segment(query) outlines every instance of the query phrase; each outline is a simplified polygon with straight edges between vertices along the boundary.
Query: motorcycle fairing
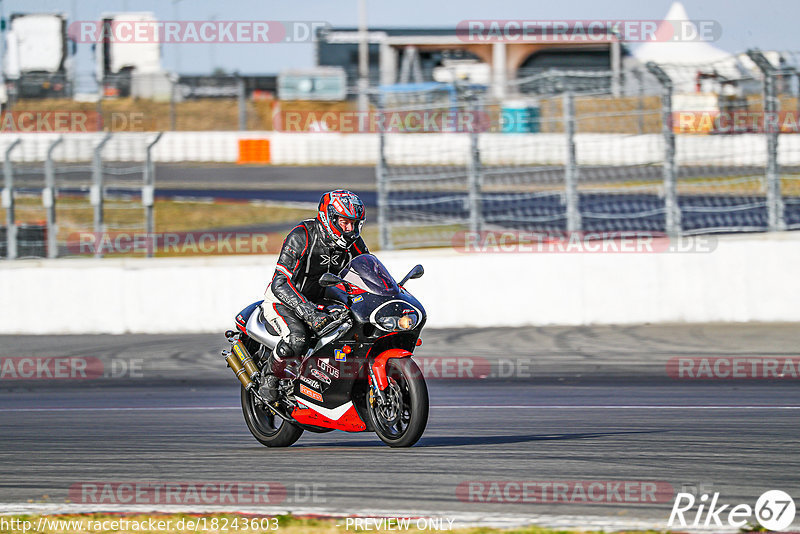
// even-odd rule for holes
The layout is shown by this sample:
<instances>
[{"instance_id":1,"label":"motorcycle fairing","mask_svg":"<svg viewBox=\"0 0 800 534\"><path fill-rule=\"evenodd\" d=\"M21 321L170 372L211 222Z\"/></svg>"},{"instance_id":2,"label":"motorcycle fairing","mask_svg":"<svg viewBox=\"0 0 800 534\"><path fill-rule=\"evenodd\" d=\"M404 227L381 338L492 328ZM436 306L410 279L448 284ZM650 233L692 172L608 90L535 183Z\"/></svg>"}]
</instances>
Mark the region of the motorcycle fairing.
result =
<instances>
[{"instance_id":1,"label":"motorcycle fairing","mask_svg":"<svg viewBox=\"0 0 800 534\"><path fill-rule=\"evenodd\" d=\"M245 308L236 316L235 321L237 329L244 334L265 346L268 350L272 350L276 346L280 339L279 333L266 320L260 307L264 300L253 303Z\"/></svg>"},{"instance_id":2,"label":"motorcycle fairing","mask_svg":"<svg viewBox=\"0 0 800 534\"><path fill-rule=\"evenodd\" d=\"M247 335L246 327L247 323L254 311L258 309L259 305L263 302L263 300L252 303L241 311L237 315L235 319L236 325L238 329Z\"/></svg>"},{"instance_id":3,"label":"motorcycle fairing","mask_svg":"<svg viewBox=\"0 0 800 534\"><path fill-rule=\"evenodd\" d=\"M323 347L316 353L303 360L300 370L300 375L319 384L319 389L315 389L312 383L299 379L295 380L293 392L299 407L294 409L291 414L299 423L319 427L337 429L351 432L367 430L367 426L353 403L357 391L364 391L366 387L366 372L367 354L373 345L339 341L335 341ZM344 361L336 361L334 355L336 351L341 351L346 344L351 350ZM302 392L306 387L322 396L322 402ZM330 379L330 384L314 375L313 371Z\"/></svg>"},{"instance_id":4,"label":"motorcycle fairing","mask_svg":"<svg viewBox=\"0 0 800 534\"><path fill-rule=\"evenodd\" d=\"M327 288L326 296L329 300L339 302L347 306L356 317L360 323L370 324L370 317L375 309L384 304L391 301L400 301L405 302L417 310L420 315L421 322L413 329L419 333L422 329L426 320L426 314L425 310L419 301L405 289L401 288L399 293L390 297L371 294L366 292L356 293L348 293L342 290L338 287Z\"/></svg>"},{"instance_id":5,"label":"motorcycle fairing","mask_svg":"<svg viewBox=\"0 0 800 534\"><path fill-rule=\"evenodd\" d=\"M318 404L327 409L335 409L350 400L357 381L366 381L366 371L367 355L371 346L357 343L347 343L340 341L334 341L304 360L300 370L300 375L315 382L319 385L319 389L315 389L311 384L298 378L295 382L293 392L298 399L305 400ZM322 395L322 402L301 393L300 385L305 386ZM346 357L346 361L336 361L334 354L338 351L342 351L345 345L349 345L351 352ZM312 371L322 374L330 380L330 384L315 376Z\"/></svg>"},{"instance_id":6,"label":"motorcycle fairing","mask_svg":"<svg viewBox=\"0 0 800 534\"><path fill-rule=\"evenodd\" d=\"M385 367L388 360L394 358L402 358L411 357L412 353L404 349L394 348L383 351L377 356L371 365L376 384L375 385L382 391L388 387L388 380Z\"/></svg>"},{"instance_id":7,"label":"motorcycle fairing","mask_svg":"<svg viewBox=\"0 0 800 534\"><path fill-rule=\"evenodd\" d=\"M310 425L318 427L329 428L351 432L358 432L367 430L367 426L358 414L351 400L333 409L326 408L305 400L298 399L298 407L293 410L291 414L296 421L301 424Z\"/></svg>"}]
</instances>

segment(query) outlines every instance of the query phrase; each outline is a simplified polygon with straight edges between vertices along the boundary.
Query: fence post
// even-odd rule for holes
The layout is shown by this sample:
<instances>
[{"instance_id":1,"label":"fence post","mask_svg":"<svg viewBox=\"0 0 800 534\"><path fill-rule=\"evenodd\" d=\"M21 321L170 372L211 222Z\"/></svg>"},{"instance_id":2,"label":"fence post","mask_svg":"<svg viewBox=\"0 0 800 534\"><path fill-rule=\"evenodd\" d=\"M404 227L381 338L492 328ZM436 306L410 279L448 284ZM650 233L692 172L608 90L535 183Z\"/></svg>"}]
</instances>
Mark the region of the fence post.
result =
<instances>
[{"instance_id":1,"label":"fence post","mask_svg":"<svg viewBox=\"0 0 800 534\"><path fill-rule=\"evenodd\" d=\"M574 94L569 90L565 90L562 95L563 117L566 140L565 179L565 192L567 232L575 232L581 229L581 217L579 209L579 199L577 190L578 172L575 143L575 121Z\"/></svg>"},{"instance_id":2,"label":"fence post","mask_svg":"<svg viewBox=\"0 0 800 534\"><path fill-rule=\"evenodd\" d=\"M98 131L104 131L103 106L103 101L105 90L105 81L102 77L98 82L98 92L96 106L96 127Z\"/></svg>"},{"instance_id":3,"label":"fence post","mask_svg":"<svg viewBox=\"0 0 800 534\"><path fill-rule=\"evenodd\" d=\"M146 157L143 178L143 185L141 197L145 212L145 232L147 236L147 258L153 257L156 240L154 234L154 193L155 171L152 159L152 149L164 133L160 131L153 140L146 146Z\"/></svg>"},{"instance_id":4,"label":"fence post","mask_svg":"<svg viewBox=\"0 0 800 534\"><path fill-rule=\"evenodd\" d=\"M768 225L769 231L776 231L785 230L784 208L781 193L781 184L777 157L779 128L777 120L778 106L775 81L776 69L759 50L748 50L747 54L763 73L764 79L764 118L762 122L766 128L767 150L766 177L766 198L768 214Z\"/></svg>"},{"instance_id":5,"label":"fence post","mask_svg":"<svg viewBox=\"0 0 800 534\"><path fill-rule=\"evenodd\" d=\"M644 115L645 111L644 104L644 95L643 72L637 67L633 72L633 73L637 81L637 97L638 135L644 135Z\"/></svg>"},{"instance_id":6,"label":"fence post","mask_svg":"<svg viewBox=\"0 0 800 534\"><path fill-rule=\"evenodd\" d=\"M675 147L675 136L672 123L672 93L673 87L672 80L666 72L653 62L648 62L646 66L649 72L656 77L662 87L662 131L664 143L663 183L665 199L665 219L666 231L669 236L678 236L681 232L681 214L677 196L677 173Z\"/></svg>"},{"instance_id":7,"label":"fence post","mask_svg":"<svg viewBox=\"0 0 800 534\"><path fill-rule=\"evenodd\" d=\"M178 81L179 79L178 75L173 73L169 76L170 84L171 84L170 91L170 105L169 110L170 130L175 132L176 126L176 89L178 85Z\"/></svg>"},{"instance_id":8,"label":"fence post","mask_svg":"<svg viewBox=\"0 0 800 534\"><path fill-rule=\"evenodd\" d=\"M15 221L15 208L13 168L10 158L10 154L15 147L21 143L21 139L18 138L9 145L5 151L4 168L4 172L5 186L2 193L2 205L6 211L6 219L7 259L12 260L17 258L17 229Z\"/></svg>"},{"instance_id":9,"label":"fence post","mask_svg":"<svg viewBox=\"0 0 800 534\"><path fill-rule=\"evenodd\" d=\"M90 189L90 202L94 207L94 227L96 248L95 253L96 258L102 258L102 232L104 231L103 208L104 194L103 190L102 149L112 136L109 131L102 139L94 149L92 175L93 173L93 184Z\"/></svg>"},{"instance_id":10,"label":"fence post","mask_svg":"<svg viewBox=\"0 0 800 534\"><path fill-rule=\"evenodd\" d=\"M383 113L384 109L383 94L378 94L376 110L379 133L379 150L376 167L376 178L378 213L377 217L379 238L379 245L382 250L389 250L393 249L393 245L386 215L388 199L387 167L385 155L386 142Z\"/></svg>"},{"instance_id":11,"label":"fence post","mask_svg":"<svg viewBox=\"0 0 800 534\"><path fill-rule=\"evenodd\" d=\"M246 96L246 88L243 76L237 75L237 84L238 106L238 116L239 130L243 131L247 130Z\"/></svg>"},{"instance_id":12,"label":"fence post","mask_svg":"<svg viewBox=\"0 0 800 534\"><path fill-rule=\"evenodd\" d=\"M470 158L468 164L468 191L469 213L469 228L471 232L477 233L482 230L483 222L481 202L481 197L482 175L479 144L479 132L474 120L470 123L473 125L469 133L470 137ZM476 109L475 102L477 98L475 94L466 94L466 100L467 112L474 117Z\"/></svg>"},{"instance_id":13,"label":"fence post","mask_svg":"<svg viewBox=\"0 0 800 534\"><path fill-rule=\"evenodd\" d=\"M57 242L56 210L55 203L56 196L55 187L55 177L53 161L53 154L56 147L64 140L62 135L50 144L47 151L44 167L45 173L45 186L42 192L42 199L46 212L47 236L47 257L53 259L58 257Z\"/></svg>"},{"instance_id":14,"label":"fence post","mask_svg":"<svg viewBox=\"0 0 800 534\"><path fill-rule=\"evenodd\" d=\"M797 118L797 115L800 115L800 69L797 69L794 74L797 79L797 94L794 96L796 97L794 105L795 118Z\"/></svg>"}]
</instances>

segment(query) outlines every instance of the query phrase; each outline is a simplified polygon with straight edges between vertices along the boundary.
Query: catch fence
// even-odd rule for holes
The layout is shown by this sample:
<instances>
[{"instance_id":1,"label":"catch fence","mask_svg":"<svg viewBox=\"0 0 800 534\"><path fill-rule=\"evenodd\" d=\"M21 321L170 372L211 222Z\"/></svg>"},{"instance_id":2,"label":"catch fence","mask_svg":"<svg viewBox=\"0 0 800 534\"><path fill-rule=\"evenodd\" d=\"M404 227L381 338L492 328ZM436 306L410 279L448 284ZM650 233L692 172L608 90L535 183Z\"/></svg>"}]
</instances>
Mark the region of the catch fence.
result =
<instances>
[{"instance_id":1,"label":"catch fence","mask_svg":"<svg viewBox=\"0 0 800 534\"><path fill-rule=\"evenodd\" d=\"M375 95L375 105L383 118L377 174L381 247L390 248L451 245L467 231L513 230L546 234L570 232L643 232L682 235L718 232L774 231L800 228L800 132L797 113L800 94L799 72L789 65L797 58L775 64L758 50L714 65L650 65L626 71L617 87L609 71L544 71L516 80L508 90L519 99L499 101L484 87L457 83L446 90L441 86L384 88ZM442 112L454 117L450 129L408 128L407 116L422 117Z\"/></svg>"}]
</instances>

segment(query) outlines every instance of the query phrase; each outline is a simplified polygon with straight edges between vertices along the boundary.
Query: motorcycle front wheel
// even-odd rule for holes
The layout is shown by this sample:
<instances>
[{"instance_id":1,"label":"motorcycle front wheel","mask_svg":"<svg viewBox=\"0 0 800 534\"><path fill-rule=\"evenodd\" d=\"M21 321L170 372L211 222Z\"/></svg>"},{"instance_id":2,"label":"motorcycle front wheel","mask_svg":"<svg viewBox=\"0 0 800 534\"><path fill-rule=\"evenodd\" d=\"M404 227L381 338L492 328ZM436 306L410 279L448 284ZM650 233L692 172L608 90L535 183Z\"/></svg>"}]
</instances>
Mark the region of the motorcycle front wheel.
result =
<instances>
[{"instance_id":1,"label":"motorcycle front wheel","mask_svg":"<svg viewBox=\"0 0 800 534\"><path fill-rule=\"evenodd\" d=\"M252 393L241 387L241 402L245 421L250 431L257 441L268 447L288 447L295 443L303 433L302 429L291 423L287 422L272 412L269 408L257 404Z\"/></svg>"},{"instance_id":2,"label":"motorcycle front wheel","mask_svg":"<svg viewBox=\"0 0 800 534\"><path fill-rule=\"evenodd\" d=\"M386 370L389 385L384 391L387 403L381 403L378 397L372 389L367 398L367 414L379 438L390 447L410 447L420 439L427 425L429 406L429 401L427 387L419 367L411 358L392 358L387 361Z\"/></svg>"}]
</instances>

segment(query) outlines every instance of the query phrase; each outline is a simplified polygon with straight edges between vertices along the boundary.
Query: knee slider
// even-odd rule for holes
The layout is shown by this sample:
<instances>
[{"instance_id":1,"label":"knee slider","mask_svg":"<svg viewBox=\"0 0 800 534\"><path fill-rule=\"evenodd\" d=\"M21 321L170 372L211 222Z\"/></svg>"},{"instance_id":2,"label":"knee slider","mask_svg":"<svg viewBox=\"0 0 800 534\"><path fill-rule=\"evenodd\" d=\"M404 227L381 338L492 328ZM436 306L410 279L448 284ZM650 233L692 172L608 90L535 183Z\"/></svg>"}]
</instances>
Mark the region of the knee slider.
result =
<instances>
[{"instance_id":1,"label":"knee slider","mask_svg":"<svg viewBox=\"0 0 800 534\"><path fill-rule=\"evenodd\" d=\"M294 352L296 356L302 356L303 352L304 352L307 345L307 340L306 336L302 333L296 333L292 332L288 337L288 343Z\"/></svg>"},{"instance_id":2,"label":"knee slider","mask_svg":"<svg viewBox=\"0 0 800 534\"><path fill-rule=\"evenodd\" d=\"M285 341L281 340L275 348L275 352L278 358L282 360L290 359L296 356L296 354L291 345Z\"/></svg>"}]
</instances>

